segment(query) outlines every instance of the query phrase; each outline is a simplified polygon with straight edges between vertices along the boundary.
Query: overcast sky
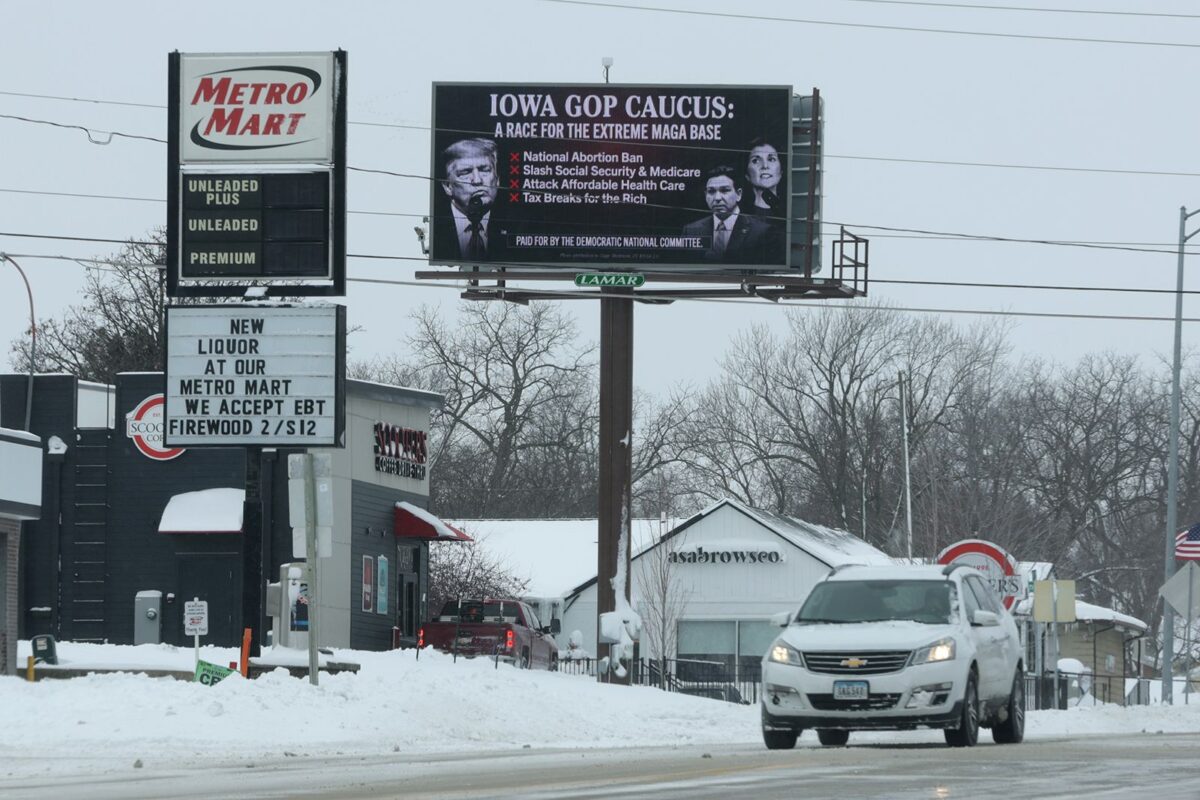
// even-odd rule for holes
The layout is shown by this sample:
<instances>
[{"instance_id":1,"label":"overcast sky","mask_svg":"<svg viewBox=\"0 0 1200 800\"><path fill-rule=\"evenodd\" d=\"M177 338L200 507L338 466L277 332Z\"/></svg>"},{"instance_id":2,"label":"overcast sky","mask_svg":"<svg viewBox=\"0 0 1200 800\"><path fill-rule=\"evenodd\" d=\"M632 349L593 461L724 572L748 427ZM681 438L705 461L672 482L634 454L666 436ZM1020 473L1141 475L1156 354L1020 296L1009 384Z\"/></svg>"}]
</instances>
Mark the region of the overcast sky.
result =
<instances>
[{"instance_id":1,"label":"overcast sky","mask_svg":"<svg viewBox=\"0 0 1200 800\"><path fill-rule=\"evenodd\" d=\"M167 52L349 51L349 166L428 175L431 81L601 82L601 57L613 57L613 83L789 84L802 94L817 86L826 102L826 241L838 223L872 239L869 300L906 308L1173 317L1174 295L902 285L892 279L1174 289L1179 206L1200 206L1200 113L1189 88L1200 56L1200 10L1184 0L1013 0L1013 4L1140 13L1135 15L987 10L879 0L764 1L751 5L663 0L648 5L720 12L720 16L532 0L497 2L220 2L186 4L119 1L105 4L46 2L9 7L0 57L0 250L14 255L32 282L38 317L56 316L79 299L85 271L78 263L34 256L103 257L117 245L24 235L132 239L165 222L166 145L122 136L97 146L85 132L12 119L20 117L88 128L99 142L111 131L166 140ZM418 262L356 258L352 255L420 256L413 227L428 210L427 181L351 171L348 191L349 323L363 329L351 337L352 359L403 349L407 312L423 302L454 309L457 291L439 284L381 286L356 279L412 280ZM707 377L731 335L757 321L783 328L784 309L763 300L736 304L688 302L636 310L635 379L651 393ZM1171 354L1171 322L1007 317L1015 352L1069 362L1099 349L1139 353L1148 363ZM12 267L0 266L0 347L7 363L9 342L28 327L24 287ZM1130 243L1153 252L904 237L868 226L1024 239ZM598 338L596 302L573 301L582 335ZM948 318L966 327L987 317L957 314ZM1184 324L1184 347L1195 341L1194 325ZM1079 39L1150 42L1154 45L1087 42ZM971 31L969 35L883 28ZM1196 302L1185 299L1184 315L1196 314Z\"/></svg>"}]
</instances>

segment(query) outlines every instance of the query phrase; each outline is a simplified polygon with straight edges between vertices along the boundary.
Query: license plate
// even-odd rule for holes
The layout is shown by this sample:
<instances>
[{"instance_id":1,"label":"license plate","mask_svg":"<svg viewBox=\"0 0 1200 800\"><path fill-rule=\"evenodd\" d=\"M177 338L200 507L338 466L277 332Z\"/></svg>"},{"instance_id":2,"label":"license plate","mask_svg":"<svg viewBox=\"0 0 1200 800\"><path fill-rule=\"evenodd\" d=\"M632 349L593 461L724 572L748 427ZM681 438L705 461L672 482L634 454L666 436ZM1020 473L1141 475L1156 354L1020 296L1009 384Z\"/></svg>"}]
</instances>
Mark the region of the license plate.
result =
<instances>
[{"instance_id":1,"label":"license plate","mask_svg":"<svg viewBox=\"0 0 1200 800\"><path fill-rule=\"evenodd\" d=\"M866 700L869 696L869 683L866 681L834 681L833 688L833 696L835 700Z\"/></svg>"}]
</instances>

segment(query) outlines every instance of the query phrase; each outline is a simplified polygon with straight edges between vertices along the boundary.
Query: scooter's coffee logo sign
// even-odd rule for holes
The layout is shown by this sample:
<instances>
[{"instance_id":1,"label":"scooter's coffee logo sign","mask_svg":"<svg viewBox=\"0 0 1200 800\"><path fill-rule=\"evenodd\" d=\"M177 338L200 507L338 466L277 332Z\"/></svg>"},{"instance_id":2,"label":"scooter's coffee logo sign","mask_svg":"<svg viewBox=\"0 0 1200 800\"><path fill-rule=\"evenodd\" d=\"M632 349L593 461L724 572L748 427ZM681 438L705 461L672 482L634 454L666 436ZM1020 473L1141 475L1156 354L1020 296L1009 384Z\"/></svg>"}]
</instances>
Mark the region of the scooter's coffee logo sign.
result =
<instances>
[{"instance_id":1,"label":"scooter's coffee logo sign","mask_svg":"<svg viewBox=\"0 0 1200 800\"><path fill-rule=\"evenodd\" d=\"M154 460L165 461L173 459L184 453L186 449L164 447L163 442L164 418L164 395L160 393L149 396L140 402L126 417L126 435L133 440L134 445L143 455Z\"/></svg>"},{"instance_id":2,"label":"scooter's coffee logo sign","mask_svg":"<svg viewBox=\"0 0 1200 800\"><path fill-rule=\"evenodd\" d=\"M332 53L289 53L281 54L182 54L180 73L180 162L296 162L327 163L333 160L333 126L334 61Z\"/></svg>"},{"instance_id":3,"label":"scooter's coffee logo sign","mask_svg":"<svg viewBox=\"0 0 1200 800\"><path fill-rule=\"evenodd\" d=\"M377 472L420 480L424 480L426 476L427 448L427 432L390 424L381 421L374 424L374 465Z\"/></svg>"}]
</instances>

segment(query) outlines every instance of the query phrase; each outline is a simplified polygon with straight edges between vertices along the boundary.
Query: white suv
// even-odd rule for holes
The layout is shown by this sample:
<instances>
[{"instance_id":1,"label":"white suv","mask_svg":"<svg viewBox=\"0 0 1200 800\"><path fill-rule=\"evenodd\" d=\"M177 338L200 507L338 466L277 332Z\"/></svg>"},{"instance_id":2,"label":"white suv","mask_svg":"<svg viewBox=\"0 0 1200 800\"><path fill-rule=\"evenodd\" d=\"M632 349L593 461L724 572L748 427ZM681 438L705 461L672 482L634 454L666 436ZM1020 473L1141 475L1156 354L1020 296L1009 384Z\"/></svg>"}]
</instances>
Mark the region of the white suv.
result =
<instances>
[{"instance_id":1,"label":"white suv","mask_svg":"<svg viewBox=\"0 0 1200 800\"><path fill-rule=\"evenodd\" d=\"M960 566L853 566L836 569L816 585L797 613L777 615L776 622L787 627L765 654L762 670L762 732L768 749L792 749L802 730L813 728L823 745L845 745L852 729L942 728L950 746L974 746L980 726L990 727L996 743L1017 743L1023 739L1025 715L1021 650L1016 624L976 569Z\"/></svg>"}]
</instances>

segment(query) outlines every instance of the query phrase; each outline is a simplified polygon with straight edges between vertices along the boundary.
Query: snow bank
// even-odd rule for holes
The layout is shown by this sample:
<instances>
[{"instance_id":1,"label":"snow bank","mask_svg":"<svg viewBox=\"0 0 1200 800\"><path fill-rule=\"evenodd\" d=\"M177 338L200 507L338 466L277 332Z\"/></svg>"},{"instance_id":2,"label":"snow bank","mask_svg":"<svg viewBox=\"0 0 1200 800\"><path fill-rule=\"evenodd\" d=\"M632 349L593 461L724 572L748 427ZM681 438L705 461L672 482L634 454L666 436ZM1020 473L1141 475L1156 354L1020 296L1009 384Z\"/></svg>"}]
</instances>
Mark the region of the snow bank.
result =
<instances>
[{"instance_id":1,"label":"snow bank","mask_svg":"<svg viewBox=\"0 0 1200 800\"><path fill-rule=\"evenodd\" d=\"M17 677L0 677L0 777L125 772L139 758L146 767L190 766L292 756L379 755L394 752L469 752L525 748L581 748L695 745L761 747L758 708L660 691L655 688L602 685L587 677L517 669L482 659L456 661L437 652L390 651L382 653L336 650L332 658L362 664L359 674L322 675L318 688L280 669L252 682L234 675L213 686L134 674L111 674L29 683ZM1106 706L1030 713L1027 736L1035 747L1038 738L1103 734L1200 732L1200 705L1134 707ZM62 643L57 648L63 665L191 669L193 651L166 645L118 646ZM939 731L854 733L850 743L941 742ZM203 647L200 658L220 665L237 659L233 649ZM815 737L806 732L800 745L817 747ZM30 643L21 642L22 664Z\"/></svg>"}]
</instances>

